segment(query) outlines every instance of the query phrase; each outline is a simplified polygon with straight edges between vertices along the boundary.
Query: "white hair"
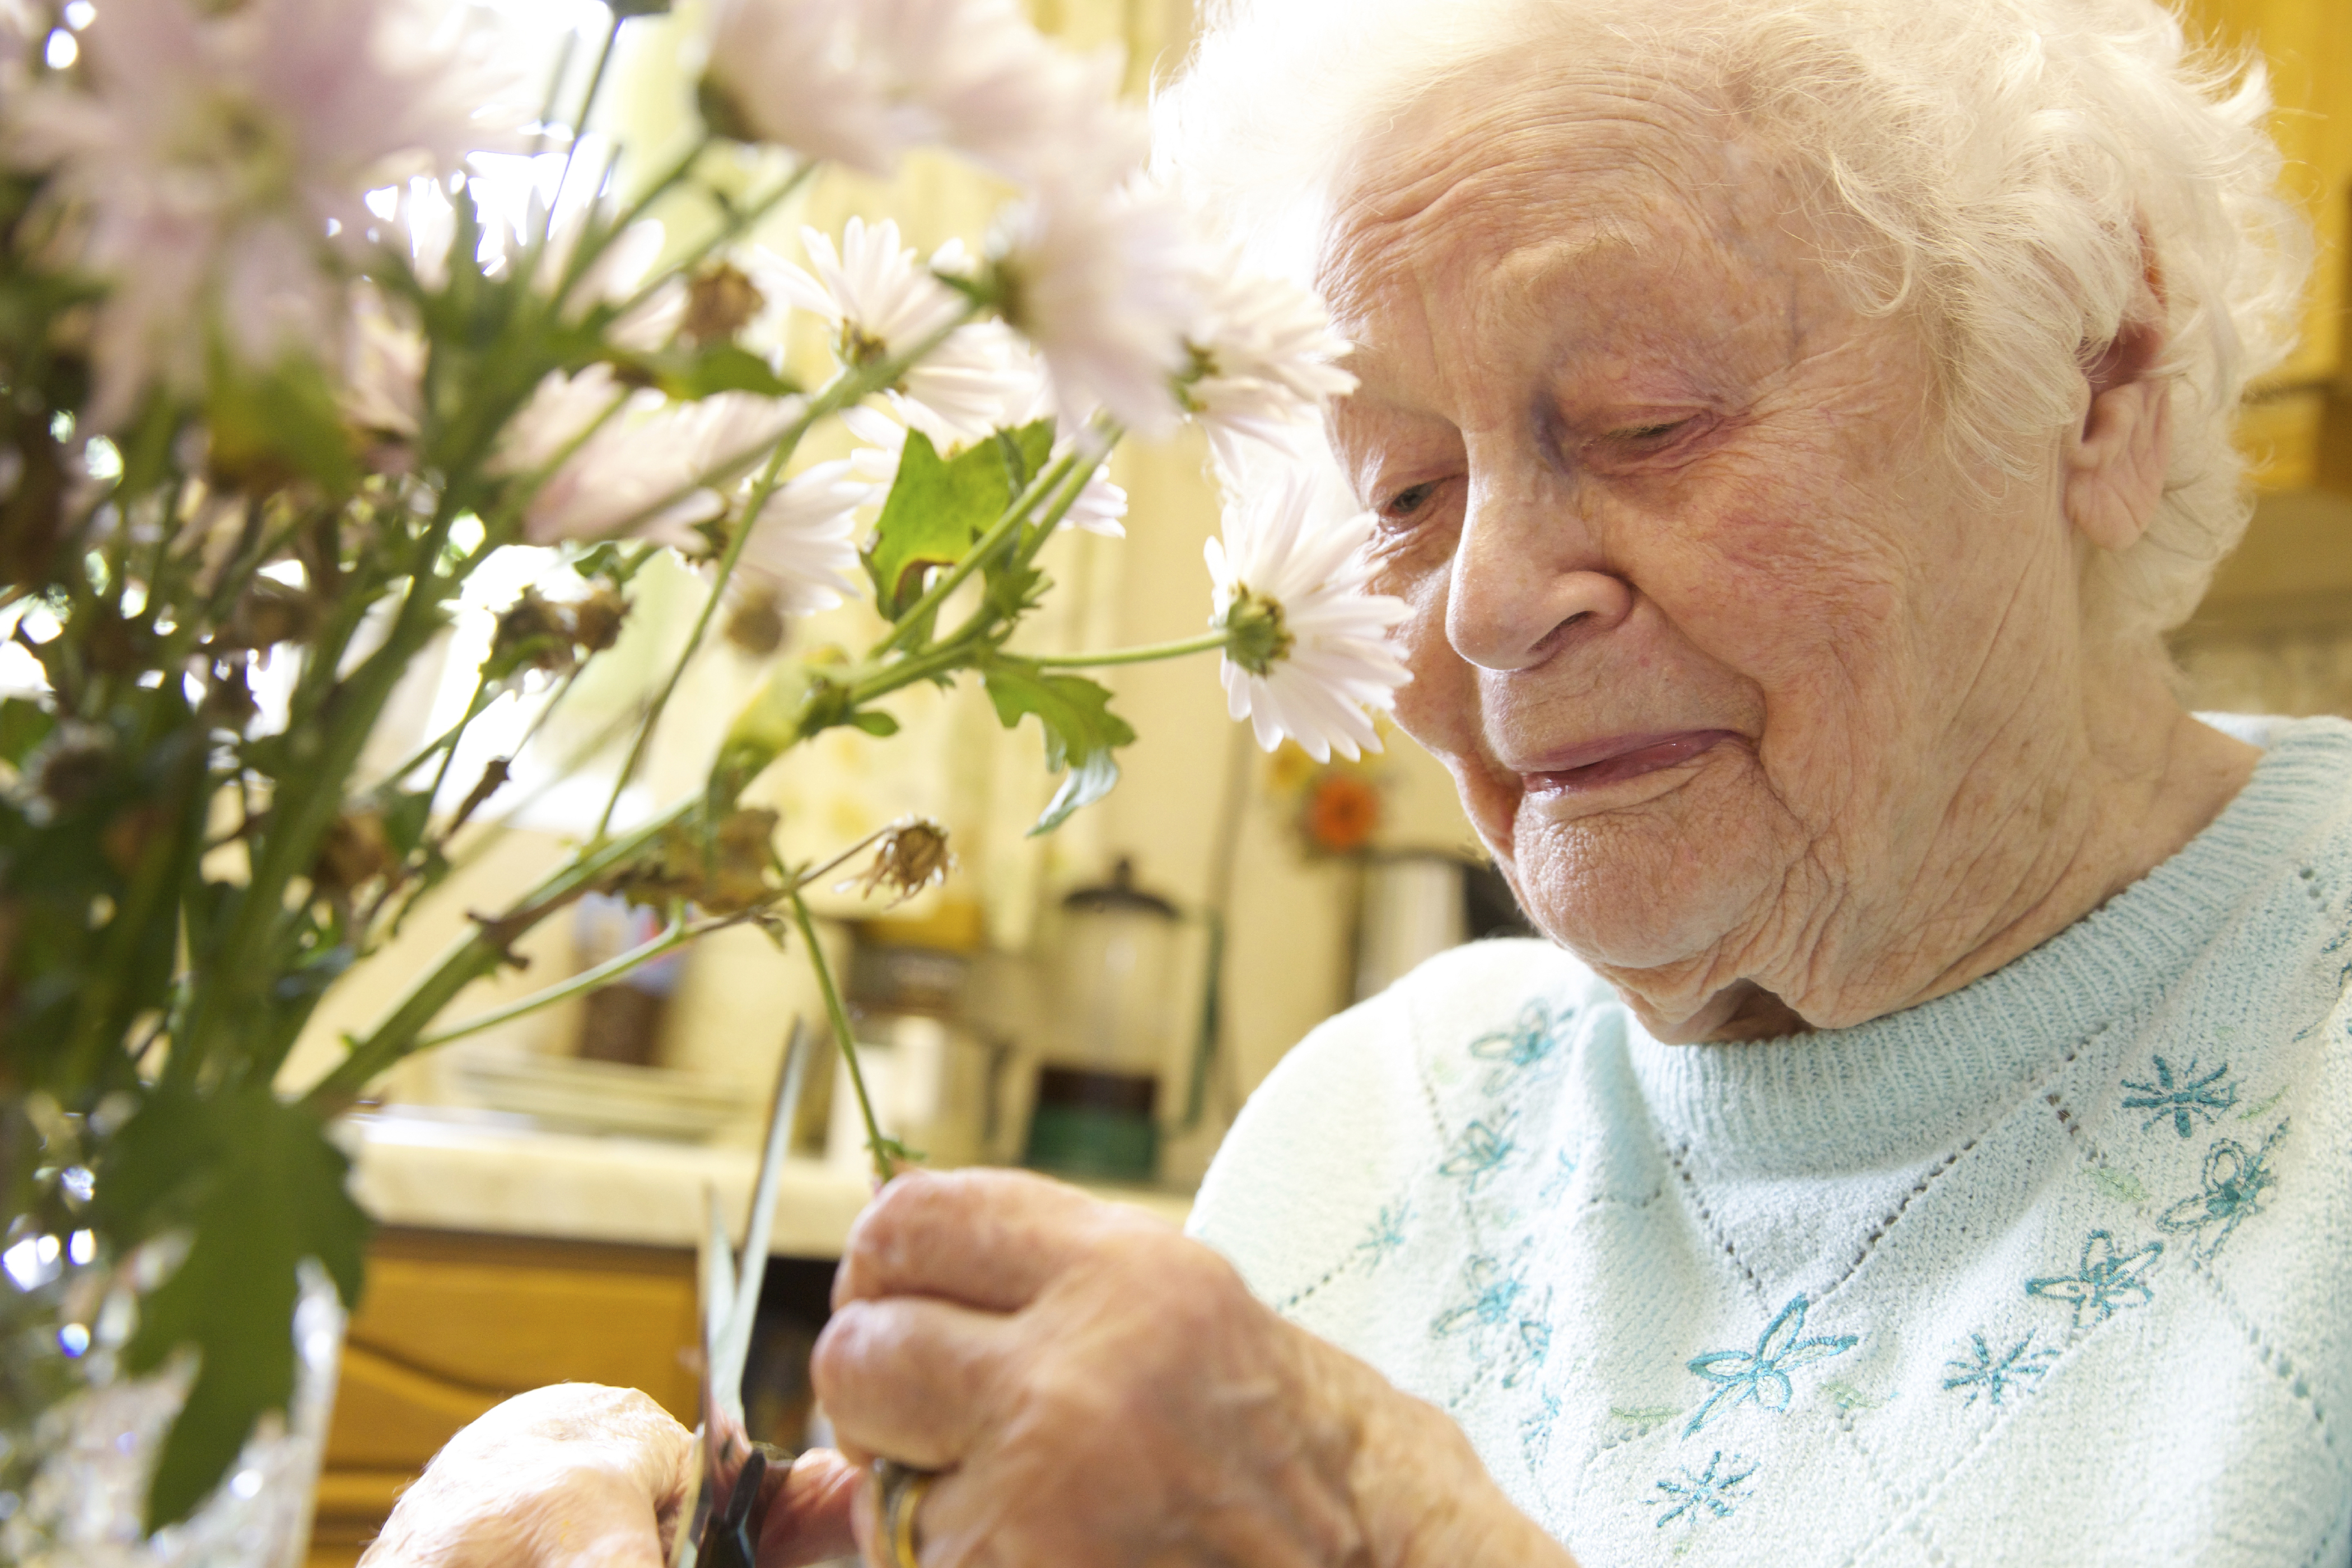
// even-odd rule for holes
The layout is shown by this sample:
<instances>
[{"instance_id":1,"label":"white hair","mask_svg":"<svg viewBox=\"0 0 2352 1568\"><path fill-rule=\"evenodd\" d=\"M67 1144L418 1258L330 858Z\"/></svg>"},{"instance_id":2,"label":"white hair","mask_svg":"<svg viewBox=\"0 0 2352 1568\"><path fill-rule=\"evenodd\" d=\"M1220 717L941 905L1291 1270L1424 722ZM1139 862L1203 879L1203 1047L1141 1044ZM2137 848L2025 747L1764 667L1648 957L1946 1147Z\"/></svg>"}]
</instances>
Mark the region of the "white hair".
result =
<instances>
[{"instance_id":1,"label":"white hair","mask_svg":"<svg viewBox=\"0 0 2352 1568\"><path fill-rule=\"evenodd\" d=\"M1916 321L1936 357L1935 398L1953 448L1997 475L2026 472L2081 414L2084 369L2117 335L2152 274L2161 292L2166 347L2158 370L2173 384L2173 453L2159 511L2137 544L2100 557L2086 594L2115 633L2151 635L2185 620L2252 509L2231 426L2248 381L2281 363L2293 345L2313 247L2306 223L2276 191L2281 158L2262 126L2271 105L2260 65L2200 56L2158 0L1204 0L1204 27L1185 71L1154 105L1162 166L1215 209L1260 266L1309 279L1320 261L1337 181L1352 153L1417 100L1449 87L1475 92L1482 63L1596 29L1711 99L1760 144L1794 160L1843 232L1859 223L1866 242L1855 254L1822 256L1858 307Z\"/></svg>"}]
</instances>

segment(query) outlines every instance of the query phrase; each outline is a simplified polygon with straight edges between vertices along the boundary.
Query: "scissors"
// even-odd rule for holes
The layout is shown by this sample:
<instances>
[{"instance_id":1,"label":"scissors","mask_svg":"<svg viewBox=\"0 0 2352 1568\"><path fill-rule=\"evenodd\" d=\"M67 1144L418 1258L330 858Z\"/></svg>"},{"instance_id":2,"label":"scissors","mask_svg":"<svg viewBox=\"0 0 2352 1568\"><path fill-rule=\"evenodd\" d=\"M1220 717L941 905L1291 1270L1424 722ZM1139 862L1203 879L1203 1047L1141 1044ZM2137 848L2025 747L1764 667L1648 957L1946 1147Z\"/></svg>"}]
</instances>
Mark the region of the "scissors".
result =
<instances>
[{"instance_id":1,"label":"scissors","mask_svg":"<svg viewBox=\"0 0 2352 1568\"><path fill-rule=\"evenodd\" d=\"M698 1255L702 1355L701 1424L695 1436L698 1459L694 1489L679 1518L665 1560L673 1568L754 1568L762 1517L761 1490L771 1452L747 1436L740 1387L764 1274L777 1187L810 1052L804 1024L795 1017L778 1077L740 1261L730 1247L729 1230L715 1190L706 1189L706 1223Z\"/></svg>"}]
</instances>

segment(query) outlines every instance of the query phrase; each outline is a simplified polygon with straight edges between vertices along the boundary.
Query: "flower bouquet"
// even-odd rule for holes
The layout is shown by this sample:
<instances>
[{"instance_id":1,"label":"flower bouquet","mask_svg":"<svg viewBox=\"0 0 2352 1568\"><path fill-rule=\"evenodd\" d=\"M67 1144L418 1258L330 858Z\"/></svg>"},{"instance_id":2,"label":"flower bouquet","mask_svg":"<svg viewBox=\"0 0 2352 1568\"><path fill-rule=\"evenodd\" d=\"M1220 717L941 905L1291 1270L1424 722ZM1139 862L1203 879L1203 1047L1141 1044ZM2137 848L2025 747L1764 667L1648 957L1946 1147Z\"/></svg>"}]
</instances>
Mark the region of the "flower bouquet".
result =
<instances>
[{"instance_id":1,"label":"flower bouquet","mask_svg":"<svg viewBox=\"0 0 2352 1568\"><path fill-rule=\"evenodd\" d=\"M803 891L871 849L867 889L908 891L942 871L946 848L922 823L803 865L776 851L774 814L742 804L754 780L829 728L890 735L893 692L975 677L1007 728L1034 719L1060 784L1037 832L1104 795L1134 733L1085 668L1218 651L1234 715L1324 755L1375 743L1368 716L1404 678L1383 640L1402 607L1362 591L1363 521L1319 511L1304 482L1236 498L1210 554L1213 618L1196 639L1082 656L1024 652L1021 628L1052 590L1038 557L1061 528L1118 531L1125 498L1103 475L1113 445L1199 421L1220 452L1290 443L1347 380L1316 301L1244 270L1145 169L1140 120L1114 98L1118 62L1060 50L1005 0L712 0L691 144L648 167L586 125L625 19L658 5L614 0L602 45L548 84L499 79L488 14L418 0L4 0L0 13L0 631L31 679L0 703L0 1527L15 1557L56 1545L61 1507L39 1491L60 1413L124 1381L174 1389L141 1491L149 1531L247 1487L237 1454L295 1398L297 1302L360 1294L367 1227L329 1125L387 1067L472 1026L444 1012L535 925L593 891L655 909L659 934L598 968L600 982L725 925L763 926L814 963L838 1041L850 1038ZM614 802L657 737L683 670L718 631L773 653L784 616L863 597L884 629L869 647L780 658L694 790L623 828L612 806L556 869L472 927L298 1097L276 1080L311 1013L449 874L453 839L500 811L509 760L456 770L468 727L502 701L557 707L621 633L639 572L667 552L708 580L692 632L627 733ZM1015 193L981 247L917 257L887 222L805 237L805 267L770 255L752 236L828 163L880 174L917 146L943 147ZM388 765L367 763L393 699L484 564L524 545L548 552L546 570L504 609L460 720ZM769 326L782 308L821 319L835 350L828 378L797 384ZM531 159L533 199L499 203L483 172L492 159ZM656 202L703 218L684 245L646 219ZM867 1121L877 1174L902 1156Z\"/></svg>"}]
</instances>

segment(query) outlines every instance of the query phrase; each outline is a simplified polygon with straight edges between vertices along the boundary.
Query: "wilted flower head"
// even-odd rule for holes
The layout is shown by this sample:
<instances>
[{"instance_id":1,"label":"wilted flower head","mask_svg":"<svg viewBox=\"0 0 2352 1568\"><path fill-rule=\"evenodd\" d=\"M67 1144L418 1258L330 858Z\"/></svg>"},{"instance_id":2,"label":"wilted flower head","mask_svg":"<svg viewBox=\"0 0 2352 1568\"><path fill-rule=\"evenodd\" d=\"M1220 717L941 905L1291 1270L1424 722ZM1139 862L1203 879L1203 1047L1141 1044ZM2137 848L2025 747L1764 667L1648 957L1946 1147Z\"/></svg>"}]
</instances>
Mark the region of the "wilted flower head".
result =
<instances>
[{"instance_id":1,"label":"wilted flower head","mask_svg":"<svg viewBox=\"0 0 2352 1568\"><path fill-rule=\"evenodd\" d=\"M512 605L499 616L484 674L493 679L502 679L533 669L553 674L569 673L584 658L610 647L616 641L630 607L626 599L610 587L598 587L582 599L549 600L534 587L526 587Z\"/></svg>"},{"instance_id":2,"label":"wilted flower head","mask_svg":"<svg viewBox=\"0 0 2352 1568\"><path fill-rule=\"evenodd\" d=\"M772 841L780 818L775 810L739 807L707 827L690 820L667 827L642 859L609 879L605 889L638 904L661 908L675 900L686 900L712 914L732 914L771 900L776 892L769 874L776 863Z\"/></svg>"},{"instance_id":3,"label":"wilted flower head","mask_svg":"<svg viewBox=\"0 0 2352 1568\"><path fill-rule=\"evenodd\" d=\"M907 901L929 887L942 883L954 868L956 859L949 847L947 829L929 818L909 817L892 825L880 835L872 859L863 873L835 885L836 892L856 891L861 897L869 897L879 891L892 894L891 905Z\"/></svg>"},{"instance_id":4,"label":"wilted flower head","mask_svg":"<svg viewBox=\"0 0 2352 1568\"><path fill-rule=\"evenodd\" d=\"M99 427L115 426L156 381L185 393L201 384L210 323L231 350L255 364L340 341L345 323L324 254L330 243L354 244L373 224L363 194L417 172L447 170L503 135L479 110L498 94L454 41L432 39L423 0L252 0L227 9L184 0L108 0L81 35L86 88L46 87L29 94L8 129L7 155L20 166L57 169L57 186L87 234L83 265L111 282L93 344L97 383L89 417Z\"/></svg>"},{"instance_id":5,"label":"wilted flower head","mask_svg":"<svg viewBox=\"0 0 2352 1568\"><path fill-rule=\"evenodd\" d=\"M1410 674L1387 643L1387 632L1409 613L1402 600L1369 592L1362 548L1370 537L1371 515L1318 516L1312 480L1296 471L1226 510L1223 539L1208 540L1204 551L1214 584L1213 625L1234 635L1220 666L1232 718L1250 720L1260 744L1270 752L1287 735L1321 763L1335 750L1350 758L1381 747L1367 710L1387 710Z\"/></svg>"}]
</instances>

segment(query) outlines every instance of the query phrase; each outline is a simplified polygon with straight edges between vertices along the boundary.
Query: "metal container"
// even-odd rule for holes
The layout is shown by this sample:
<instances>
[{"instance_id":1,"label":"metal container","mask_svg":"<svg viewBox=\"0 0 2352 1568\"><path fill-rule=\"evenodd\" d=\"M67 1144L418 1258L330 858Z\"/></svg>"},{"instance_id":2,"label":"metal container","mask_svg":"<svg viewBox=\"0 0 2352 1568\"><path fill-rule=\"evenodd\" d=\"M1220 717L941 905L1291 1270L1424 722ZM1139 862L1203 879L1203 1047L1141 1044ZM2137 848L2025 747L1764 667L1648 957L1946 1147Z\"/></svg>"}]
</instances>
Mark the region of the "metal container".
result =
<instances>
[{"instance_id":1,"label":"metal container","mask_svg":"<svg viewBox=\"0 0 2352 1568\"><path fill-rule=\"evenodd\" d=\"M1120 859L1108 884L1078 889L1063 900L1061 938L1052 968L1055 1022L1039 1068L1024 1163L1041 1169L1111 1180L1149 1182L1157 1174L1163 1081L1169 1073L1176 1026L1186 1015L1175 990L1181 916L1172 902L1136 888L1131 861Z\"/></svg>"}]
</instances>

